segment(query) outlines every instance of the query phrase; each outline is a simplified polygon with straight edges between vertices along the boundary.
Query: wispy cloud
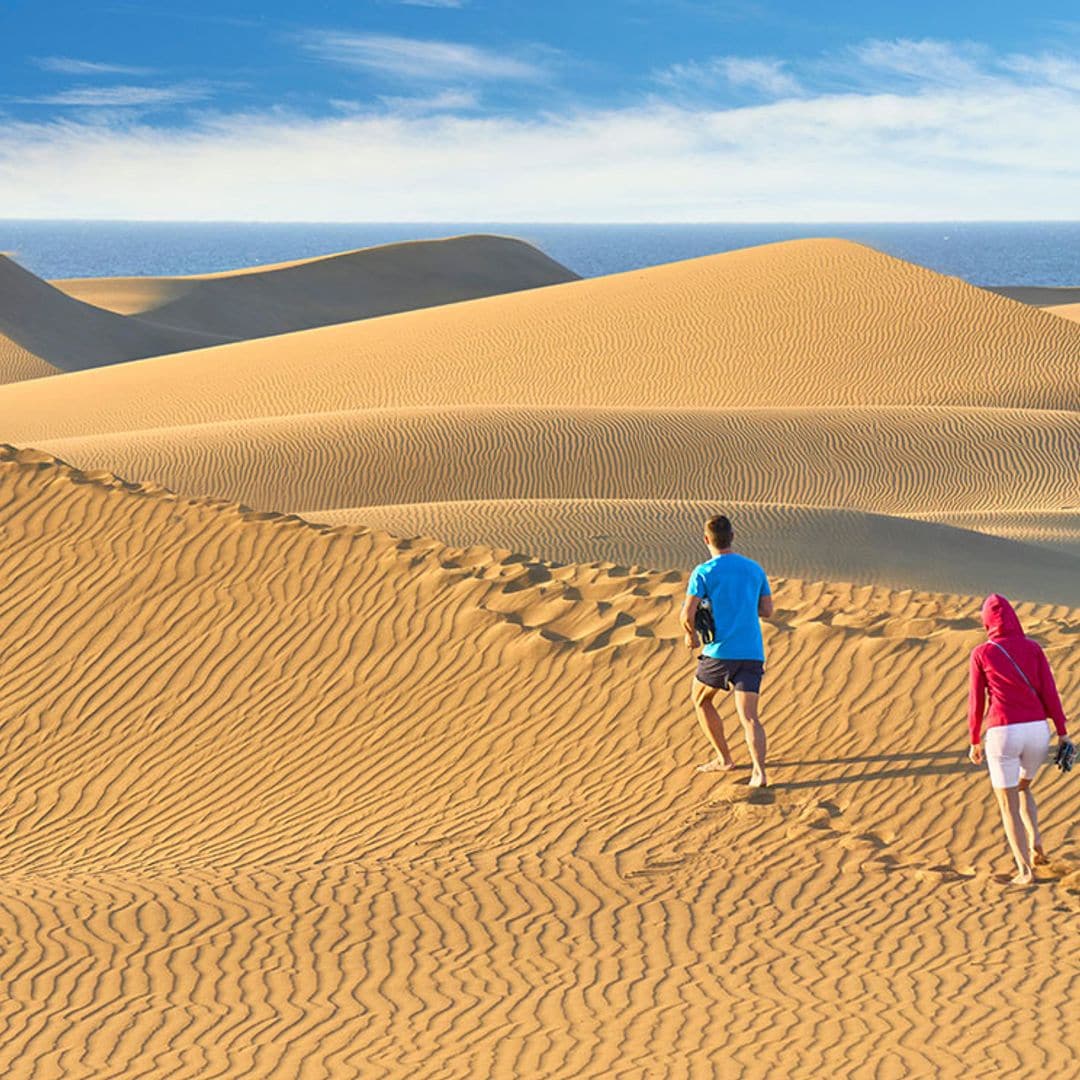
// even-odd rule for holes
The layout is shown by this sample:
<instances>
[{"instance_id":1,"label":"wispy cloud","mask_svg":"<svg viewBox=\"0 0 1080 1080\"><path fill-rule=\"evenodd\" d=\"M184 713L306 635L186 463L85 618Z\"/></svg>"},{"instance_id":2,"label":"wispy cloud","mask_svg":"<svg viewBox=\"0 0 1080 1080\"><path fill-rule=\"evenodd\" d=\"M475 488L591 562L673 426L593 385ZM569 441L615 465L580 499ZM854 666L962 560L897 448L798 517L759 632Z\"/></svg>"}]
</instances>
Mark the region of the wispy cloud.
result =
<instances>
[{"instance_id":1,"label":"wispy cloud","mask_svg":"<svg viewBox=\"0 0 1080 1080\"><path fill-rule=\"evenodd\" d=\"M36 65L46 71L78 76L111 75L147 75L152 73L152 69L141 67L63 57L40 57L33 60Z\"/></svg>"},{"instance_id":2,"label":"wispy cloud","mask_svg":"<svg viewBox=\"0 0 1080 1080\"><path fill-rule=\"evenodd\" d=\"M1050 54L1044 54L1037 56L1011 56L1004 59L1003 66L1008 70L1037 82L1042 82L1055 86L1080 91L1080 60L1073 57Z\"/></svg>"},{"instance_id":3,"label":"wispy cloud","mask_svg":"<svg viewBox=\"0 0 1080 1080\"><path fill-rule=\"evenodd\" d=\"M379 100L390 111L404 115L416 115L439 112L465 112L475 110L480 104L478 96L473 92L466 90L445 90L431 96L381 96Z\"/></svg>"},{"instance_id":4,"label":"wispy cloud","mask_svg":"<svg viewBox=\"0 0 1080 1080\"><path fill-rule=\"evenodd\" d=\"M432 81L482 80L528 80L540 78L545 72L534 62L460 43L373 34L355 34L333 31L312 31L302 37L303 46L312 54L328 61L401 79Z\"/></svg>"},{"instance_id":5,"label":"wispy cloud","mask_svg":"<svg viewBox=\"0 0 1080 1080\"><path fill-rule=\"evenodd\" d=\"M925 85L958 86L981 82L985 76L979 62L985 57L987 50L971 43L958 44L930 39L915 40L909 39L880 40L872 39L854 48L851 53L858 66L869 71L902 78Z\"/></svg>"},{"instance_id":6,"label":"wispy cloud","mask_svg":"<svg viewBox=\"0 0 1080 1080\"><path fill-rule=\"evenodd\" d=\"M167 87L153 87L122 85L114 86L83 86L34 97L16 99L19 103L30 104L93 108L158 107L194 102L208 98L213 91L205 84L181 84Z\"/></svg>"},{"instance_id":7,"label":"wispy cloud","mask_svg":"<svg viewBox=\"0 0 1080 1080\"><path fill-rule=\"evenodd\" d=\"M686 92L714 92L720 89L743 88L774 98L795 95L801 92L799 80L787 70L785 62L773 58L725 56L702 62L694 61L674 65L655 74L656 81L670 88Z\"/></svg>"}]
</instances>

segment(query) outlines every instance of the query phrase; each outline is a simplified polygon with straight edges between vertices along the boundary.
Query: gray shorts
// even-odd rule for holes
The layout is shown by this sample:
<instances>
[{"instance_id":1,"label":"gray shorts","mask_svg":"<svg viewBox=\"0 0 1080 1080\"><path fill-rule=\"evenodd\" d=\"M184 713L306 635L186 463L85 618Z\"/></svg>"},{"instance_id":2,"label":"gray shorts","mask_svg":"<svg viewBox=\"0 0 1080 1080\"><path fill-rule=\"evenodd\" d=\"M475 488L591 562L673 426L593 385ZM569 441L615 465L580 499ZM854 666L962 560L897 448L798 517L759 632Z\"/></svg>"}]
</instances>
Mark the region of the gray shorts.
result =
<instances>
[{"instance_id":1,"label":"gray shorts","mask_svg":"<svg viewBox=\"0 0 1080 1080\"><path fill-rule=\"evenodd\" d=\"M712 688L726 691L733 688L743 692L759 693L764 671L764 662L756 660L721 659L701 655L695 675L698 681Z\"/></svg>"}]
</instances>

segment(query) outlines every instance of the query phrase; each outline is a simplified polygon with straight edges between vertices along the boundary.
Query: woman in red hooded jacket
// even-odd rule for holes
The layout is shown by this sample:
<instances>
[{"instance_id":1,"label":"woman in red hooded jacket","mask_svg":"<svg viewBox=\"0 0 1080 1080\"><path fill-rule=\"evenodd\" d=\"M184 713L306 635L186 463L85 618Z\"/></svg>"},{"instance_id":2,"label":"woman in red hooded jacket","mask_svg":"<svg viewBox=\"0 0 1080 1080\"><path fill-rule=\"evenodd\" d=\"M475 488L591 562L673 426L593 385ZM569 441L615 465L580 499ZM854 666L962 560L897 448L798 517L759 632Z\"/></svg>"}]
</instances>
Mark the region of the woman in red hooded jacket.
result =
<instances>
[{"instance_id":1,"label":"woman in red hooded jacket","mask_svg":"<svg viewBox=\"0 0 1080 1080\"><path fill-rule=\"evenodd\" d=\"M1061 740L1067 736L1066 720L1050 666L1040 645L1025 636L1018 617L1006 597L993 593L982 605L982 620L989 639L971 653L969 705L970 760L977 765L986 759L1008 841L1018 869L1014 884L1030 884L1033 879L1033 866L1047 862L1039 831L1036 803L1030 786L1040 766L1047 763L1050 737L1046 721L1050 717ZM987 694L990 700L988 713L984 707ZM982 744L985 713L985 750Z\"/></svg>"}]
</instances>

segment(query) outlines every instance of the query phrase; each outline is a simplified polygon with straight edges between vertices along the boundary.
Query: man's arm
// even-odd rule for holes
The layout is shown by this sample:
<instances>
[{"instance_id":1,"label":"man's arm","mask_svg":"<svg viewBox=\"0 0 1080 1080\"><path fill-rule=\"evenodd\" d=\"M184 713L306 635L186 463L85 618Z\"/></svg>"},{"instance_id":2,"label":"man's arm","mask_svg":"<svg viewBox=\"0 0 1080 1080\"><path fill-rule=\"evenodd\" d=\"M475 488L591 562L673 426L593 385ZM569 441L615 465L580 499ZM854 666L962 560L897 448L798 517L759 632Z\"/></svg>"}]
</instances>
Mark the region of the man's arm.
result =
<instances>
[{"instance_id":1,"label":"man's arm","mask_svg":"<svg viewBox=\"0 0 1080 1080\"><path fill-rule=\"evenodd\" d=\"M700 643L694 623L695 617L700 601L699 597L692 595L687 595L681 610L681 621L684 632L684 641L688 648L697 649Z\"/></svg>"},{"instance_id":2,"label":"man's arm","mask_svg":"<svg viewBox=\"0 0 1080 1080\"><path fill-rule=\"evenodd\" d=\"M759 617L767 619L772 617L774 610L773 599L771 593L771 588L765 572L761 569L761 582L759 591L758 612Z\"/></svg>"}]
</instances>

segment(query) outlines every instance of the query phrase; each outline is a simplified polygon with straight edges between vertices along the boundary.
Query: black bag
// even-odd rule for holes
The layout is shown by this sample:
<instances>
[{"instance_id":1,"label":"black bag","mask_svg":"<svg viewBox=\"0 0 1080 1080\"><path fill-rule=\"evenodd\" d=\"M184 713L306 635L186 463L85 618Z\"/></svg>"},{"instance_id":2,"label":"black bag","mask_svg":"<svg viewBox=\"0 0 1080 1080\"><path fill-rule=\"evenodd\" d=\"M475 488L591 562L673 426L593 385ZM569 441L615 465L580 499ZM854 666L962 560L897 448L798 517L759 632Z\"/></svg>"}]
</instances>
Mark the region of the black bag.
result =
<instances>
[{"instance_id":1,"label":"black bag","mask_svg":"<svg viewBox=\"0 0 1080 1080\"><path fill-rule=\"evenodd\" d=\"M1055 758L1055 764L1061 772L1069 772L1073 766L1077 755L1076 747L1068 738L1062 738L1060 742Z\"/></svg>"},{"instance_id":2,"label":"black bag","mask_svg":"<svg viewBox=\"0 0 1080 1080\"><path fill-rule=\"evenodd\" d=\"M711 644L715 639L715 626L711 611L711 606L707 600L702 600L696 609L694 623L695 630L702 644Z\"/></svg>"}]
</instances>

